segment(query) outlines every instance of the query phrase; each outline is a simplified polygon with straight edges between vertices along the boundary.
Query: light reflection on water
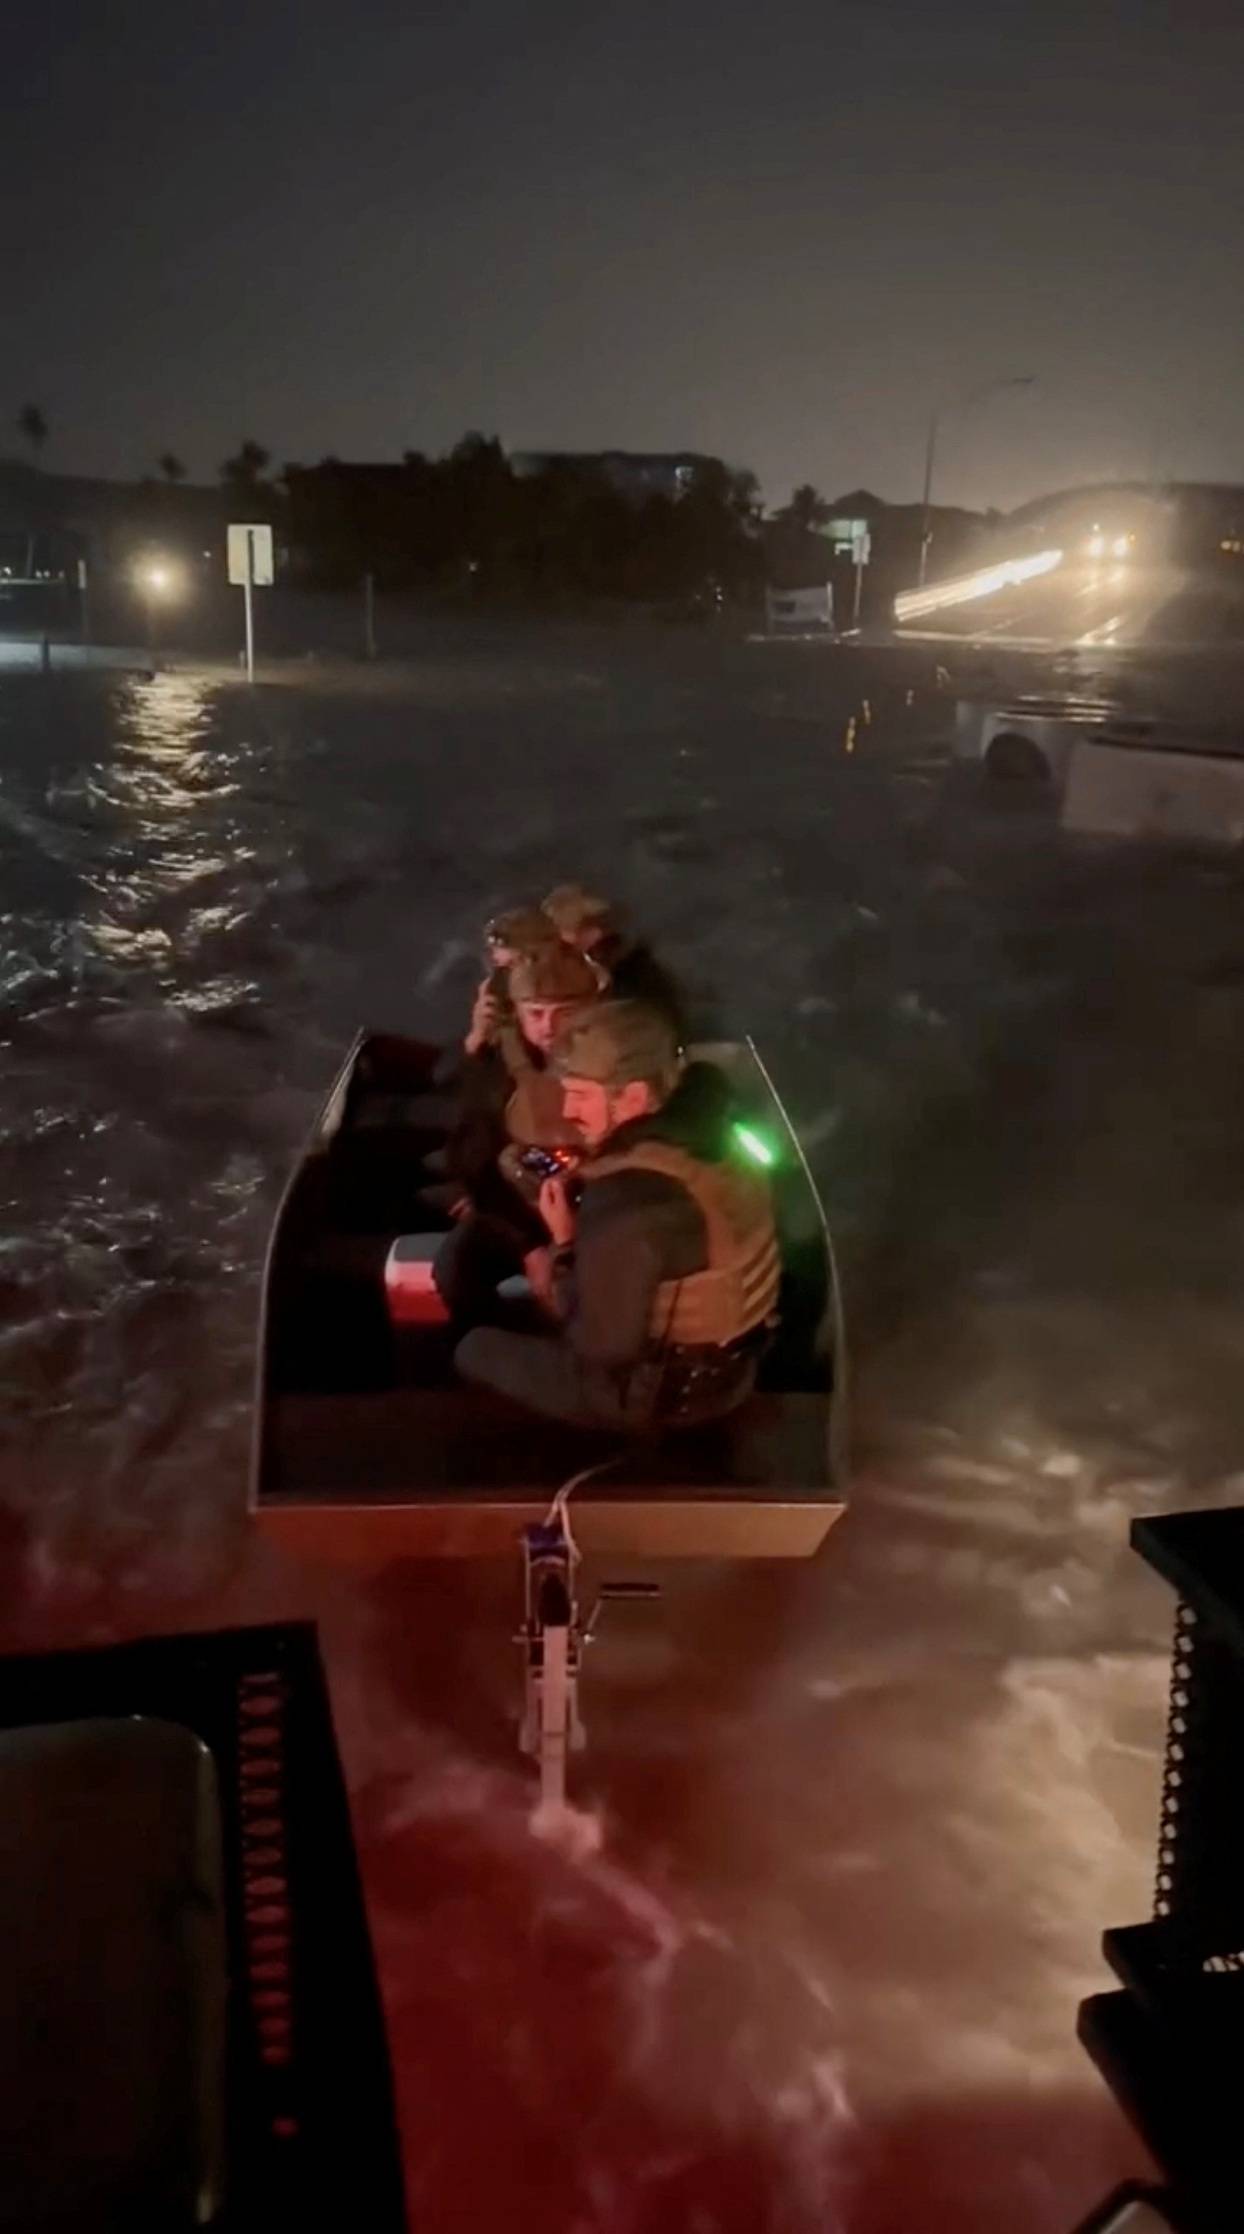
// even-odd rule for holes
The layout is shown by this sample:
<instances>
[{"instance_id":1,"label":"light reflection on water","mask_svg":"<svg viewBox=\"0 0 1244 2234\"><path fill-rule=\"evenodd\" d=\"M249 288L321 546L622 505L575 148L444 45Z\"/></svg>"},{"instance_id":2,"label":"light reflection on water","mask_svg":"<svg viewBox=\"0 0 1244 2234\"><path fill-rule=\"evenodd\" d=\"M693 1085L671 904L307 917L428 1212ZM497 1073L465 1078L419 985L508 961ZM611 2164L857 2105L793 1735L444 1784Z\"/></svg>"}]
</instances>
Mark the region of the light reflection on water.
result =
<instances>
[{"instance_id":1,"label":"light reflection on water","mask_svg":"<svg viewBox=\"0 0 1244 2234\"><path fill-rule=\"evenodd\" d=\"M248 966L248 938L269 899L262 882L242 891L249 864L245 771L264 766L264 742L221 720L211 685L191 675L116 678L103 699L65 695L53 709L55 725L4 778L5 828L30 905L9 919L3 970L12 1021L1 1129L7 1152L9 1212L16 1226L8 1265L21 1294L5 1335L4 1488L28 1503L31 1459L58 1487L40 1503L43 1572L77 1566L68 1548L88 1520L106 1568L109 1541L140 1560L169 1529L169 1500L179 1496L207 1569L233 1536L172 1462L193 1424L236 1467L245 1435L255 1267L271 1174L237 1101L235 1024L260 1009L261 974ZM248 1075L264 1084L265 1050L249 1045ZM84 1436L96 1453L84 1474ZM249 952L264 961L262 931Z\"/></svg>"},{"instance_id":2,"label":"light reflection on water","mask_svg":"<svg viewBox=\"0 0 1244 2234\"><path fill-rule=\"evenodd\" d=\"M148 677L128 677L117 692L116 709L118 739L122 750L137 750L157 758L161 753L182 762L209 730L209 704L214 693L206 680L189 674L167 672Z\"/></svg>"},{"instance_id":3,"label":"light reflection on water","mask_svg":"<svg viewBox=\"0 0 1244 2234\"><path fill-rule=\"evenodd\" d=\"M212 725L212 689L201 677L171 673L128 678L118 692L115 750L90 779L85 798L102 840L97 860L84 872L84 887L94 896L79 924L79 942L107 967L145 971L166 991L175 987L179 963L209 939L241 926L248 912L220 899L190 911L181 904L191 891L228 881L253 855L244 838L238 753L217 748ZM255 984L231 974L223 985L202 984L173 994L197 1011L232 1006L256 994Z\"/></svg>"}]
</instances>

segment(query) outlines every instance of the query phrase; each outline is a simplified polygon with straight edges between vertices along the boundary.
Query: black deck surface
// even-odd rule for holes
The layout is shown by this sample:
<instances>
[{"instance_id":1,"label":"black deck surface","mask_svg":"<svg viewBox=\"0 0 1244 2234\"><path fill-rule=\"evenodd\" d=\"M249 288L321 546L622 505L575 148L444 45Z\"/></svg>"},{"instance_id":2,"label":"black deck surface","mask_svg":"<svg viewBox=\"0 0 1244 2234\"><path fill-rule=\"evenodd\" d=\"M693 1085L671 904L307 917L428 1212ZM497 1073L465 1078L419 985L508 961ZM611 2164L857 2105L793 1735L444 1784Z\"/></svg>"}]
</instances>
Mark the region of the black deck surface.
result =
<instances>
[{"instance_id":1,"label":"black deck surface","mask_svg":"<svg viewBox=\"0 0 1244 2234\"><path fill-rule=\"evenodd\" d=\"M536 1420L517 1420L510 1408L464 1388L278 1398L269 1406L260 1501L413 1502L466 1491L482 1497L551 1491L582 1468L617 1455L617 1463L583 1489L590 1499L615 1501L657 1490L685 1490L706 1499L830 1496L826 1400L816 1395L756 1395L734 1418L684 1433L623 1446L617 1437L579 1432Z\"/></svg>"},{"instance_id":2,"label":"black deck surface","mask_svg":"<svg viewBox=\"0 0 1244 2234\"><path fill-rule=\"evenodd\" d=\"M210 2223L223 2234L274 2234L277 2228L367 2227L369 2234L396 2234L407 2225L386 2041L344 1784L315 1631L308 1624L286 1624L156 1639L71 1652L0 1659L0 1729L146 1713L193 1733L209 1751L219 1784L230 1973L224 2211ZM166 2218L104 2215L103 2205L81 2217L48 2219L48 2234L99 2234L102 2227L165 2234ZM0 2166L0 2224L18 2226L4 2214L4 2171ZM127 2021L123 2004L111 2013L117 2028Z\"/></svg>"},{"instance_id":3,"label":"black deck surface","mask_svg":"<svg viewBox=\"0 0 1244 2234\"><path fill-rule=\"evenodd\" d=\"M1173 1514L1133 1522L1130 1541L1147 1562L1173 1586L1181 1600L1191 1604L1224 1638L1244 1654L1244 1506Z\"/></svg>"}]
</instances>

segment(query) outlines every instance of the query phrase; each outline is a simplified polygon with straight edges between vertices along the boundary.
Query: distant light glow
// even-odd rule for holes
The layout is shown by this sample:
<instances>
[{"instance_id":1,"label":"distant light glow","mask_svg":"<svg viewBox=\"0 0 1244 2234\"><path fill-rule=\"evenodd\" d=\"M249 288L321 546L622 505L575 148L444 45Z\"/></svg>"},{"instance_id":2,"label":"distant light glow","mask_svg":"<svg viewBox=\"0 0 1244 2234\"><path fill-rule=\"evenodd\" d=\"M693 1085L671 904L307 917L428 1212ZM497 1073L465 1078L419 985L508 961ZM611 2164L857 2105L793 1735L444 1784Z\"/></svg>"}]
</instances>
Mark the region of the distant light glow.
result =
<instances>
[{"instance_id":1,"label":"distant light glow","mask_svg":"<svg viewBox=\"0 0 1244 2234\"><path fill-rule=\"evenodd\" d=\"M175 562L162 557L149 557L139 561L135 569L134 578L136 586L148 599L163 600L178 593L182 586L182 570Z\"/></svg>"},{"instance_id":2,"label":"distant light glow","mask_svg":"<svg viewBox=\"0 0 1244 2234\"><path fill-rule=\"evenodd\" d=\"M1117 559L1125 559L1129 554L1131 546L1131 538L1127 534L1115 538L1112 545L1112 555Z\"/></svg>"},{"instance_id":3,"label":"distant light glow","mask_svg":"<svg viewBox=\"0 0 1244 2234\"><path fill-rule=\"evenodd\" d=\"M755 1162L765 1168L772 1168L776 1162L774 1151L762 1137L746 1124L736 1123L733 1128L734 1137L747 1155Z\"/></svg>"},{"instance_id":4,"label":"distant light glow","mask_svg":"<svg viewBox=\"0 0 1244 2234\"><path fill-rule=\"evenodd\" d=\"M1086 552L1089 557L1097 559L1104 557L1106 549L1106 539L1103 533L1096 530L1089 539L1086 545Z\"/></svg>"},{"instance_id":5,"label":"distant light glow","mask_svg":"<svg viewBox=\"0 0 1244 2234\"><path fill-rule=\"evenodd\" d=\"M927 588L900 593L895 600L895 617L901 622L994 594L1003 589L1016 586L1053 571L1063 562L1064 554L1061 549L1051 549L1024 557L1003 561L992 567Z\"/></svg>"}]
</instances>

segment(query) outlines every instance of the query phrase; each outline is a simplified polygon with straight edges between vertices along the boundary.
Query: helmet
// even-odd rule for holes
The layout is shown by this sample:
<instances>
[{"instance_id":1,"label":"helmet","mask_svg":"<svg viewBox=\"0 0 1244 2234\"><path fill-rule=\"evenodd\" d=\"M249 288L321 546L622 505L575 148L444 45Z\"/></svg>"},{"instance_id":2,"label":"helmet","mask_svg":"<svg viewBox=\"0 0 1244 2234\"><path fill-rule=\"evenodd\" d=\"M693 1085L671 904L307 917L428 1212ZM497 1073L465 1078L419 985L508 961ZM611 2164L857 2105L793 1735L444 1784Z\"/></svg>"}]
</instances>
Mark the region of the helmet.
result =
<instances>
[{"instance_id":1,"label":"helmet","mask_svg":"<svg viewBox=\"0 0 1244 2234\"><path fill-rule=\"evenodd\" d=\"M585 1015L572 1021L558 1039L553 1060L559 1076L585 1079L615 1090L638 1080L649 1084L665 1095L671 1091L681 1071L682 1055L671 1022L658 1010L641 1001L616 1001L601 1003Z\"/></svg>"},{"instance_id":2,"label":"helmet","mask_svg":"<svg viewBox=\"0 0 1244 2234\"><path fill-rule=\"evenodd\" d=\"M508 981L510 996L515 1002L576 1003L597 999L602 989L601 973L584 956L555 938L523 954L511 967Z\"/></svg>"},{"instance_id":3,"label":"helmet","mask_svg":"<svg viewBox=\"0 0 1244 2234\"><path fill-rule=\"evenodd\" d=\"M541 903L543 911L563 938L575 940L588 925L611 930L614 926L614 910L608 901L576 884L564 884L554 888Z\"/></svg>"},{"instance_id":4,"label":"helmet","mask_svg":"<svg viewBox=\"0 0 1244 2234\"><path fill-rule=\"evenodd\" d=\"M533 905L521 905L502 911L490 918L485 927L485 938L487 942L525 954L551 942L559 935L555 925L542 909Z\"/></svg>"}]
</instances>

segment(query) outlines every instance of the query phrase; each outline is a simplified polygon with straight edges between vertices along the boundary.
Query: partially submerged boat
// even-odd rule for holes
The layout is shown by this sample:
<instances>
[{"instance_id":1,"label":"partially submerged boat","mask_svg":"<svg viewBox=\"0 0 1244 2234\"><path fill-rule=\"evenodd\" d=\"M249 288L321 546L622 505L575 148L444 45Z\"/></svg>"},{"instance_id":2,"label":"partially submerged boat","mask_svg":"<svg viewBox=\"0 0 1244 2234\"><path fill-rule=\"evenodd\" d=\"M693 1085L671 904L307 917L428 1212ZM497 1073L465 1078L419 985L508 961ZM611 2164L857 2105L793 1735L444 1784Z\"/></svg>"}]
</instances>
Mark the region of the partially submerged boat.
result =
<instances>
[{"instance_id":1,"label":"partially submerged boat","mask_svg":"<svg viewBox=\"0 0 1244 2234\"><path fill-rule=\"evenodd\" d=\"M400 1557L503 1557L545 1516L560 1484L596 1468L574 1491L573 1528L579 1550L608 1557L737 1559L811 1556L841 1514L846 1445L846 1366L840 1291L823 1209L797 1138L753 1044L728 1043L693 1050L729 1075L745 1150L769 1167L783 1259L780 1320L753 1395L731 1418L630 1443L516 1414L454 1376L451 1336L428 1279L421 1310L418 1282L450 1217L428 1211L429 1157L443 1145L453 1110L435 1087L441 1050L417 1039L362 1034L351 1049L291 1178L276 1219L264 1281L253 1471L253 1505L263 1531L297 1553L369 1567Z\"/></svg>"}]
</instances>

